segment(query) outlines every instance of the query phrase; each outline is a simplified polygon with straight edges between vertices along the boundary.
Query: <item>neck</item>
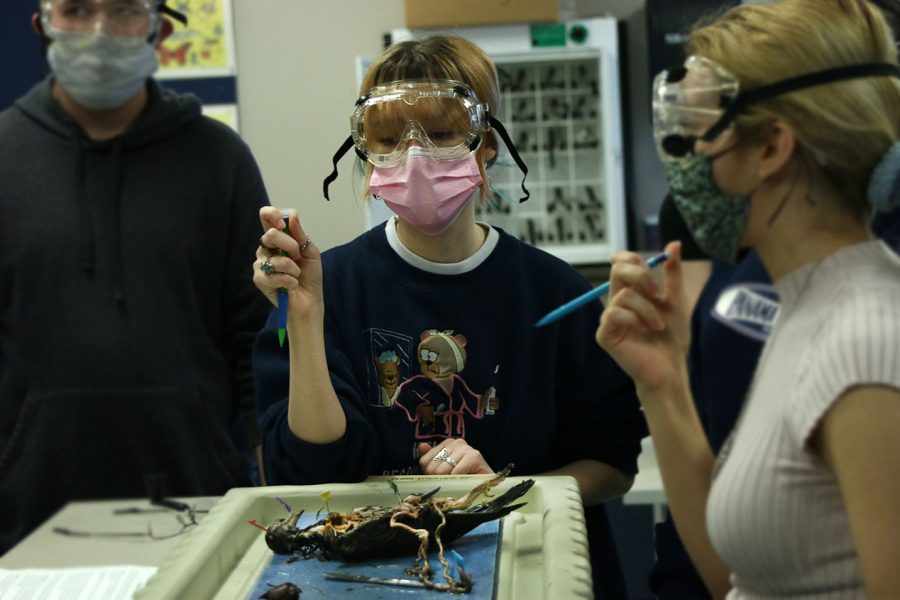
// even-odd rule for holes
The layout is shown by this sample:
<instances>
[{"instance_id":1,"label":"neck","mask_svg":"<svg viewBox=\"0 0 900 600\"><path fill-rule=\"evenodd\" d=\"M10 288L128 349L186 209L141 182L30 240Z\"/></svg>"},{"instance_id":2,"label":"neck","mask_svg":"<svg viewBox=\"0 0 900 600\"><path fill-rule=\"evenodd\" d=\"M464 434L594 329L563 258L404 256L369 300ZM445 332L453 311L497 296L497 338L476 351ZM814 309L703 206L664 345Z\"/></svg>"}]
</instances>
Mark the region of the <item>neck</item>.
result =
<instances>
[{"instance_id":1,"label":"neck","mask_svg":"<svg viewBox=\"0 0 900 600\"><path fill-rule=\"evenodd\" d=\"M147 104L149 95L146 86L142 86L138 92L123 104L106 110L95 110L87 108L77 103L58 83L54 81L52 92L53 97L74 122L84 131L88 138L97 141L107 140L118 136L125 132Z\"/></svg>"},{"instance_id":2,"label":"neck","mask_svg":"<svg viewBox=\"0 0 900 600\"><path fill-rule=\"evenodd\" d=\"M757 232L750 244L756 250L772 279L776 281L807 264L819 261L842 248L872 239L871 230L862 220L849 214L838 197L822 194L810 201L799 193L788 199L784 210L771 225L765 223L770 217L773 203L751 206L751 218L759 222L756 228ZM807 190L811 194L815 190ZM754 208L762 209L754 212Z\"/></svg>"},{"instance_id":3,"label":"neck","mask_svg":"<svg viewBox=\"0 0 900 600\"><path fill-rule=\"evenodd\" d=\"M453 263L460 262L470 257L479 249L486 239L486 230L475 222L474 215L474 200L469 203L445 231L436 235L428 235L411 226L402 219L397 218L397 233L398 237L405 247L417 255L427 260L438 263Z\"/></svg>"}]
</instances>

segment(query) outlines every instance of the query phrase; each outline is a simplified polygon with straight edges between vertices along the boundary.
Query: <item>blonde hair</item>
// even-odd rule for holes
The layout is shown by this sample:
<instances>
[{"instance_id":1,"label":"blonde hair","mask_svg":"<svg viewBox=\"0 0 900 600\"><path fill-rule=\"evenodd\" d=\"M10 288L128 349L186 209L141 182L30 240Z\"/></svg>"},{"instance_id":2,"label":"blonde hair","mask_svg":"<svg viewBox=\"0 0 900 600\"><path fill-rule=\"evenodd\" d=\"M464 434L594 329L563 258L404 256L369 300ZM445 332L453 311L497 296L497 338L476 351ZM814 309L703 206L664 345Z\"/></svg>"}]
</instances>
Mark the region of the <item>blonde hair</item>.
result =
<instances>
[{"instance_id":1,"label":"blonde hair","mask_svg":"<svg viewBox=\"0 0 900 600\"><path fill-rule=\"evenodd\" d=\"M360 96L364 95L375 86L402 80L419 80L423 81L452 80L462 82L472 88L481 103L488 104L491 114L497 114L499 106L499 87L497 71L492 61L480 47L461 37L445 35L435 35L416 41L406 41L391 46L383 52L367 70L360 86ZM484 181L481 186L481 197L491 197L485 168L485 154L489 148L496 148L496 141L489 131L476 152L480 171ZM365 181L369 180L373 168L371 164L366 164ZM368 194L367 184L363 193Z\"/></svg>"},{"instance_id":2,"label":"blonde hair","mask_svg":"<svg viewBox=\"0 0 900 600\"><path fill-rule=\"evenodd\" d=\"M714 22L700 26L691 33L686 46L687 51L719 63L737 77L744 91L785 79L837 67L866 63L898 63L894 38L880 11L865 0L780 0L770 3L739 6L728 11ZM867 212L866 188L872 171L892 144L900 137L900 80L890 77L868 77L807 88L751 105L741 112L734 123L737 139L751 141L764 139L776 119L785 122L794 131L802 155L822 166L822 172L850 203L850 208L863 215Z\"/></svg>"}]
</instances>

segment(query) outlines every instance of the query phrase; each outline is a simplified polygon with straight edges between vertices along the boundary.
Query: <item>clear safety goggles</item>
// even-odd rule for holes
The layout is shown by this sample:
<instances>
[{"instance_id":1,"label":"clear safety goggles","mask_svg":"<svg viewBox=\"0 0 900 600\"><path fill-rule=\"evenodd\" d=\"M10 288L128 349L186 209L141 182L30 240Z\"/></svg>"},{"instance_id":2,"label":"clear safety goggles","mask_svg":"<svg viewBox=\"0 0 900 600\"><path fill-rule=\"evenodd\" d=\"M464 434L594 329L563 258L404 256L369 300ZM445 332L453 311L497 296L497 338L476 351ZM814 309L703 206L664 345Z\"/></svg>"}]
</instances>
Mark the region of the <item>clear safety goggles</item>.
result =
<instances>
[{"instance_id":1,"label":"clear safety goggles","mask_svg":"<svg viewBox=\"0 0 900 600\"><path fill-rule=\"evenodd\" d=\"M523 173L521 203L531 196L525 185L528 169L502 123L490 114L488 105L479 103L474 91L463 83L447 80L435 81L401 81L377 86L357 100L351 119L351 132L332 157L333 170L323 181L323 196L329 200L329 186L338 178L338 163L352 148L361 159L381 168L397 167L405 161L409 148L414 145L422 152L434 160L453 160L465 157L477 149L488 131L495 132L506 146L512 159Z\"/></svg>"},{"instance_id":2,"label":"clear safety goggles","mask_svg":"<svg viewBox=\"0 0 900 600\"><path fill-rule=\"evenodd\" d=\"M167 7L164 1L158 0L44 0L41 6L41 18L45 35L52 39L58 34L101 33L120 37L152 40L157 35L161 21L161 13L165 13L184 24L188 21L184 15Z\"/></svg>"},{"instance_id":3,"label":"clear safety goggles","mask_svg":"<svg viewBox=\"0 0 900 600\"><path fill-rule=\"evenodd\" d=\"M408 149L414 145L436 160L452 160L464 157L478 148L485 134L490 128L490 114L488 105L480 103L473 90L465 84L453 81L401 81L375 87L357 101L351 120L351 136L358 155L378 167L396 166L405 162Z\"/></svg>"},{"instance_id":4,"label":"clear safety goggles","mask_svg":"<svg viewBox=\"0 0 900 600\"><path fill-rule=\"evenodd\" d=\"M652 100L654 135L659 155L664 162L676 161L693 153L697 141L710 142L732 126L739 113L750 105L803 89L842 81L875 77L891 77L900 79L900 68L894 63L865 63L842 66L792 77L749 90L741 90L738 79L721 65L702 57L690 56L683 65L662 72L654 79Z\"/></svg>"},{"instance_id":5,"label":"clear safety goggles","mask_svg":"<svg viewBox=\"0 0 900 600\"><path fill-rule=\"evenodd\" d=\"M739 82L730 72L712 61L696 56L690 56L683 65L663 71L657 75L653 83L652 102L654 135L659 156L665 161L670 161L691 153L696 140L701 139L720 119L728 106L735 100L739 92Z\"/></svg>"}]
</instances>

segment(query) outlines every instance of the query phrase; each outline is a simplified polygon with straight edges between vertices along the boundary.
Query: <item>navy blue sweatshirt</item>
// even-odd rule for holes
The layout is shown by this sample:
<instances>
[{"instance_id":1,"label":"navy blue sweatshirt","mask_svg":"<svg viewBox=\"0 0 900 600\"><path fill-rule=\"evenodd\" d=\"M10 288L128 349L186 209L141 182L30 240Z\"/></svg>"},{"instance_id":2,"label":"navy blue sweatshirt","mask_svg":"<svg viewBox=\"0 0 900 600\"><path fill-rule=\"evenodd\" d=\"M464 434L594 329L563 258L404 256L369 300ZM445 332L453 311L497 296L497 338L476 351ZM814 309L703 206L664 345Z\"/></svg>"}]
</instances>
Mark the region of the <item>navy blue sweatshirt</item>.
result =
<instances>
[{"instance_id":1,"label":"navy blue sweatshirt","mask_svg":"<svg viewBox=\"0 0 900 600\"><path fill-rule=\"evenodd\" d=\"M496 471L513 461L516 474L537 474L580 459L596 459L627 473L635 473L641 438L647 431L630 380L594 342L600 302L541 329L532 326L545 313L589 288L589 284L567 264L500 231L500 240L488 258L473 270L452 276L427 272L405 262L389 245L383 225L323 255L327 359L332 381L348 420L346 435L331 444L309 444L294 437L287 425L288 352L278 347L273 316L258 338L254 356L265 465L270 483L312 483L361 480L370 475L419 473L417 444L422 441L435 444L448 437L465 438Z\"/></svg>"},{"instance_id":2,"label":"navy blue sweatshirt","mask_svg":"<svg viewBox=\"0 0 900 600\"><path fill-rule=\"evenodd\" d=\"M260 233L258 210L268 199L251 151L232 130L201 115L199 102L194 96L179 96L148 81L149 104L128 130L114 140L89 141L52 98L48 79L0 115L0 440L0 551L4 550L69 500L147 495L144 474L167 474L166 494L215 495L249 482L247 461L231 438L243 413L255 425L250 357L253 339L265 320L269 306L252 284L252 264Z\"/></svg>"}]
</instances>

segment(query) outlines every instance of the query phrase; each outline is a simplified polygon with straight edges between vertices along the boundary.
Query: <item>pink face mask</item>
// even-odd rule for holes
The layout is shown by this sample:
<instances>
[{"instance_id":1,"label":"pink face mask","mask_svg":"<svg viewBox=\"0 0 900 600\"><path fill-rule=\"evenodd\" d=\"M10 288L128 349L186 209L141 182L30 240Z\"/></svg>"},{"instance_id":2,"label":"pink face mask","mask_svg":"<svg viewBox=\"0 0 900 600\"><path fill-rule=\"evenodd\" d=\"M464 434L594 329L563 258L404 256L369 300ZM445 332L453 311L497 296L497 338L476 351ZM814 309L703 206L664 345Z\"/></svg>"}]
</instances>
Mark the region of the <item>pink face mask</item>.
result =
<instances>
[{"instance_id":1,"label":"pink face mask","mask_svg":"<svg viewBox=\"0 0 900 600\"><path fill-rule=\"evenodd\" d=\"M390 209L415 228L430 235L435 235L445 231L463 209L475 190L483 182L474 153L458 160L448 161L436 161L420 150L414 147L409 149L406 162L398 166L387 168L375 167L369 186L371 194L381 198Z\"/></svg>"}]
</instances>

